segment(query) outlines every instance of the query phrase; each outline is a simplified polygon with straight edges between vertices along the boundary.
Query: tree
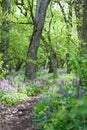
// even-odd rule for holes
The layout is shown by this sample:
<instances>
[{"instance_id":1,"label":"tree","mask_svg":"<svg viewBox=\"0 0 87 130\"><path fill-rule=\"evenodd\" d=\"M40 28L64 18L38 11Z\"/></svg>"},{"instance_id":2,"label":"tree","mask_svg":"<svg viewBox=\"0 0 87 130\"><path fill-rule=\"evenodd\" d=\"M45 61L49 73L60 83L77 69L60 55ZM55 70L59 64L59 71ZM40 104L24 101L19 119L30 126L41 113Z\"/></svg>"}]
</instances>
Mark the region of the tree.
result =
<instances>
[{"instance_id":1,"label":"tree","mask_svg":"<svg viewBox=\"0 0 87 130\"><path fill-rule=\"evenodd\" d=\"M79 86L87 86L87 1L85 0L76 0L74 4L75 4L75 12L76 16L77 30L79 42L77 57L76 56L77 63L76 72L79 78Z\"/></svg>"},{"instance_id":2,"label":"tree","mask_svg":"<svg viewBox=\"0 0 87 130\"><path fill-rule=\"evenodd\" d=\"M81 60L82 58L81 62L81 66L80 64L81 68L81 73L80 77L81 85L86 86L87 86L87 0L84 0L83 9L83 16L82 29L82 41L81 45L82 53L81 58L82 56Z\"/></svg>"},{"instance_id":3,"label":"tree","mask_svg":"<svg viewBox=\"0 0 87 130\"><path fill-rule=\"evenodd\" d=\"M70 50L69 52L70 48L69 49L70 45L69 44L71 43L72 29L72 10L73 2L74 1L71 0L67 1L68 11L66 15L65 10L62 4L61 5L61 1L58 1L58 3L61 9L61 11L63 15L64 20L66 25L66 31L67 29L66 37L67 47L68 51L66 55L66 63L67 69L67 73L70 73L71 71L70 57Z\"/></svg>"},{"instance_id":4,"label":"tree","mask_svg":"<svg viewBox=\"0 0 87 130\"><path fill-rule=\"evenodd\" d=\"M9 0L4 0L1 2L2 10L2 19L1 32L1 36L0 49L0 53L4 54L3 55L2 60L3 58L3 63L2 67L5 68L6 68L6 66L8 62L8 52L9 40L10 36L9 35L10 23L9 16L11 12L11 1Z\"/></svg>"},{"instance_id":5,"label":"tree","mask_svg":"<svg viewBox=\"0 0 87 130\"><path fill-rule=\"evenodd\" d=\"M83 11L83 20L82 33L82 38L84 41L85 43L86 41L85 47L84 45L86 52L87 50L87 0L84 0L84 4L83 8L84 6Z\"/></svg>"},{"instance_id":6,"label":"tree","mask_svg":"<svg viewBox=\"0 0 87 130\"><path fill-rule=\"evenodd\" d=\"M53 15L54 17L52 10L52 5L53 5L51 2L50 9L48 15L49 16L50 14L50 20L49 18L47 19L48 23L48 27L46 28L45 26L44 31L44 33L42 34L46 33L47 41L46 38L43 36L42 35L42 40L44 43L45 48L46 46L47 53L49 53L47 59L48 57L49 62L48 63L49 73L53 73L56 77L57 75L57 59L56 52L54 48L55 46L55 42L52 46L52 34L51 36L52 28L51 26L53 21Z\"/></svg>"},{"instance_id":7,"label":"tree","mask_svg":"<svg viewBox=\"0 0 87 130\"><path fill-rule=\"evenodd\" d=\"M34 27L30 42L29 48L28 51L28 60L27 60L25 73L26 77L27 77L32 80L36 77L36 62L35 64L37 57L37 53L40 43L41 36L44 25L46 14L46 13L48 6L49 5L51 0L37 0L36 3L37 4L36 7L36 12L34 22Z\"/></svg>"}]
</instances>

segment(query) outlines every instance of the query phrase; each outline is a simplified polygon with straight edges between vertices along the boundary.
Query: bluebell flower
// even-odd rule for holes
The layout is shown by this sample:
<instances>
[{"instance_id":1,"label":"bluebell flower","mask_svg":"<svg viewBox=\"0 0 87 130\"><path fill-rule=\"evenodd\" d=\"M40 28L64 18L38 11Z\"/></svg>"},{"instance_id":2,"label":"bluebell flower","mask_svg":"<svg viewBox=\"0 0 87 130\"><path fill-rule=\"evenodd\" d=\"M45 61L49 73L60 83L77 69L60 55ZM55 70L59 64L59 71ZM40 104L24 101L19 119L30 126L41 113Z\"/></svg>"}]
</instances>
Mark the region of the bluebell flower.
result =
<instances>
[{"instance_id":1,"label":"bluebell flower","mask_svg":"<svg viewBox=\"0 0 87 130\"><path fill-rule=\"evenodd\" d=\"M50 116L50 111L48 110L46 110L45 114L46 112L46 116Z\"/></svg>"},{"instance_id":2,"label":"bluebell flower","mask_svg":"<svg viewBox=\"0 0 87 130\"><path fill-rule=\"evenodd\" d=\"M62 89L58 91L58 94L63 94L64 93Z\"/></svg>"}]
</instances>

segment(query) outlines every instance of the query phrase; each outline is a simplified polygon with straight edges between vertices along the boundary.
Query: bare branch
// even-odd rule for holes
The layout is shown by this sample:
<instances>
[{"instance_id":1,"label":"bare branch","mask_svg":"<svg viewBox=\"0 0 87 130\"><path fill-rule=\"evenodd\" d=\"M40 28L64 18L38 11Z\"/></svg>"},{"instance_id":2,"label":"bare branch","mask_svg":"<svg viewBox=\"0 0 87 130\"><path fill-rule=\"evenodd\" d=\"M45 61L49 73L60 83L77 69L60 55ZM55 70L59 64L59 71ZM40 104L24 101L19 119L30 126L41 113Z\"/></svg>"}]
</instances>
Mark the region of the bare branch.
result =
<instances>
[{"instance_id":1,"label":"bare branch","mask_svg":"<svg viewBox=\"0 0 87 130\"><path fill-rule=\"evenodd\" d=\"M19 24L29 24L33 25L33 23L31 22L17 22L11 21L12 23Z\"/></svg>"},{"instance_id":2,"label":"bare branch","mask_svg":"<svg viewBox=\"0 0 87 130\"><path fill-rule=\"evenodd\" d=\"M24 2L25 1L21 0L21 2L18 2L18 0L15 0L15 3L19 9L21 13L25 16L27 16L27 12L25 8L22 6L24 6ZM22 10L22 8L23 8L23 9ZM25 10L25 11L24 12L24 10Z\"/></svg>"},{"instance_id":3,"label":"bare branch","mask_svg":"<svg viewBox=\"0 0 87 130\"><path fill-rule=\"evenodd\" d=\"M65 12L63 6L61 4L59 0L58 3L62 12L64 19L65 23L68 23L68 20L67 20Z\"/></svg>"},{"instance_id":4,"label":"bare branch","mask_svg":"<svg viewBox=\"0 0 87 130\"><path fill-rule=\"evenodd\" d=\"M29 0L28 1L28 2L30 9L30 13L33 23L35 23L35 20L33 12L33 0L32 1L32 5Z\"/></svg>"},{"instance_id":5,"label":"bare branch","mask_svg":"<svg viewBox=\"0 0 87 130\"><path fill-rule=\"evenodd\" d=\"M20 5L23 6L24 5L24 1L22 0L20 1L22 2L18 2L18 0L14 0L14 1L16 5Z\"/></svg>"}]
</instances>

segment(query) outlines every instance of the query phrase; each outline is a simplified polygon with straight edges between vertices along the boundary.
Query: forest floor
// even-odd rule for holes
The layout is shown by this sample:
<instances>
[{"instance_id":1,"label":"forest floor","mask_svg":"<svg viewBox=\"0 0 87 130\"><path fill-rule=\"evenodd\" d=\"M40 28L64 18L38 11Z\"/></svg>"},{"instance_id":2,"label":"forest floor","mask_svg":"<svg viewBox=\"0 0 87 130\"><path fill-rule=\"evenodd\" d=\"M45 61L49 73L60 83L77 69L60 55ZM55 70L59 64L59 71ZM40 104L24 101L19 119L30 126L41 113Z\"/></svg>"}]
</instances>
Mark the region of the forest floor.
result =
<instances>
[{"instance_id":1,"label":"forest floor","mask_svg":"<svg viewBox=\"0 0 87 130\"><path fill-rule=\"evenodd\" d=\"M36 95L38 96L33 96L28 98L27 100L23 101L19 104L14 106L7 107L3 106L2 107L0 111L0 130L35 130L35 124L33 124L32 120L33 116L33 112L32 111L34 106L38 101L42 99L42 95Z\"/></svg>"},{"instance_id":2,"label":"forest floor","mask_svg":"<svg viewBox=\"0 0 87 130\"><path fill-rule=\"evenodd\" d=\"M21 102L20 104L11 106L7 106L3 104L4 105L0 106L0 130L36 130L36 126L34 122L32 122L33 116L34 115L33 112L34 105L41 100L43 96L40 94L36 96L32 96L30 97L26 100ZM66 75L66 71L61 71L63 70L59 71L60 77L59 77L55 79L52 79L54 78L50 76L52 75L47 75L47 73L46 72L42 73L42 77L39 77L41 78L36 80L37 82L37 83L39 82L42 86L42 83L44 87L47 86L47 91L51 90L49 91L51 92L55 92L55 90L56 90L58 86L63 86L69 84L71 85L73 81L73 77L72 73L71 75ZM76 81L77 80L74 80L74 84ZM45 78L43 81L43 77ZM46 78L45 76L46 74Z\"/></svg>"}]
</instances>

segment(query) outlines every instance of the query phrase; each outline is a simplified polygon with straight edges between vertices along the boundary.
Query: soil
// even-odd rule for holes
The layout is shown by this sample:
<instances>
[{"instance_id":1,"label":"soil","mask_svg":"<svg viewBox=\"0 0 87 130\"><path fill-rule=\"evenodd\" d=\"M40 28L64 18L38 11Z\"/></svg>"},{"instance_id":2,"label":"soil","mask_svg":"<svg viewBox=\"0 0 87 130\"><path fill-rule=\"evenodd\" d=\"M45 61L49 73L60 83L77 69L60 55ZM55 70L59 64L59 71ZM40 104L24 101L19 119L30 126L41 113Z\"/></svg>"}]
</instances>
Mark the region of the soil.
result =
<instances>
[{"instance_id":1,"label":"soil","mask_svg":"<svg viewBox=\"0 0 87 130\"><path fill-rule=\"evenodd\" d=\"M19 104L15 106L5 107L5 106L1 108L0 113L0 130L36 130L35 125L32 121L33 116L33 112L32 111L34 106L38 101L42 99L42 96L41 95L37 95L37 96L30 97L25 101L23 101Z\"/></svg>"}]
</instances>

